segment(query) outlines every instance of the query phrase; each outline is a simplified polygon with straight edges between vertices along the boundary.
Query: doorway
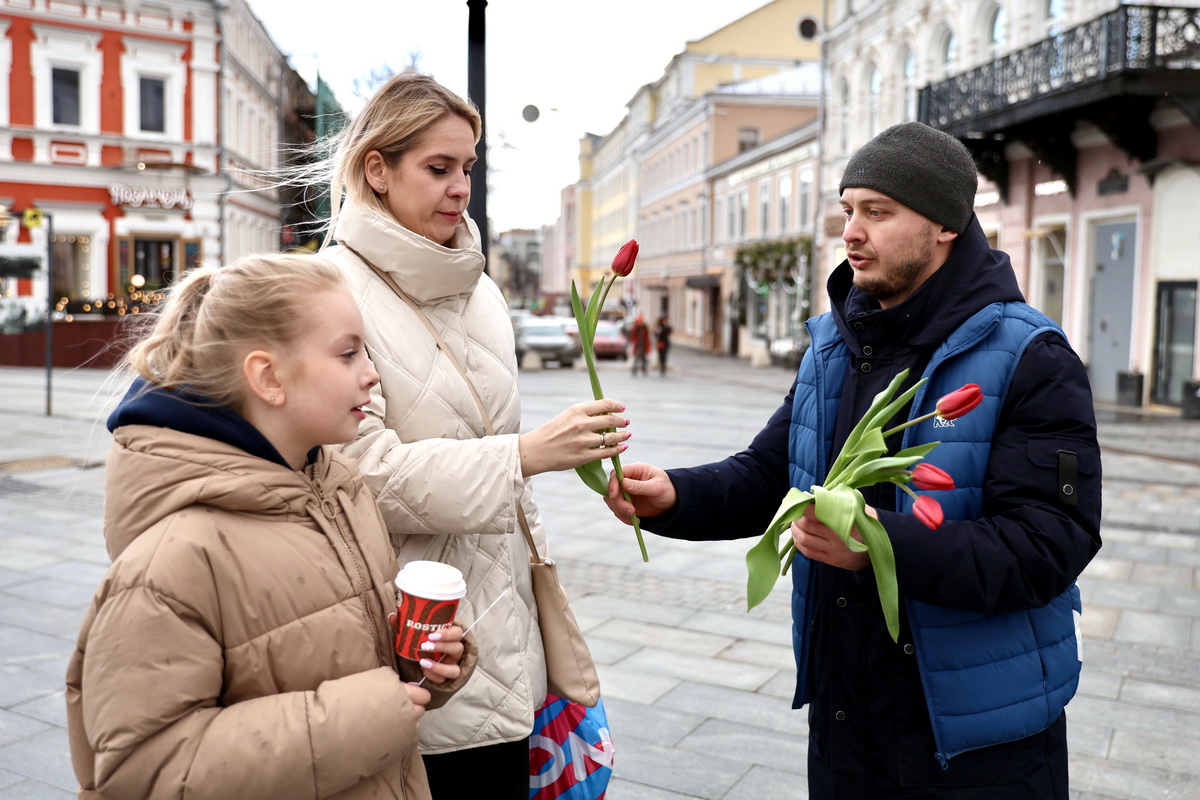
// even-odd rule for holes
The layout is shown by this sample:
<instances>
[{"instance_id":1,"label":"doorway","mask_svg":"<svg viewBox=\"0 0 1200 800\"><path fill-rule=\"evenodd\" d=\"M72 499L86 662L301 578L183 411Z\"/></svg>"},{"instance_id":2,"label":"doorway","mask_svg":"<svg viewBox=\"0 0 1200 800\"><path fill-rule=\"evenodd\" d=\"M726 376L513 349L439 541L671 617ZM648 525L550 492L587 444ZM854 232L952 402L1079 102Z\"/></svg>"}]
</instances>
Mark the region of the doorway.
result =
<instances>
[{"instance_id":1,"label":"doorway","mask_svg":"<svg viewBox=\"0 0 1200 800\"><path fill-rule=\"evenodd\" d=\"M135 238L134 243L134 274L142 277L142 287L149 292L164 289L174 282L176 275L176 249L177 241L172 239Z\"/></svg>"},{"instance_id":2,"label":"doorway","mask_svg":"<svg viewBox=\"0 0 1200 800\"><path fill-rule=\"evenodd\" d=\"M1185 383L1191 382L1195 351L1197 296L1197 282L1163 282L1158 285L1156 312L1157 323L1155 331L1153 384L1151 388L1153 403L1182 408Z\"/></svg>"},{"instance_id":3,"label":"doorway","mask_svg":"<svg viewBox=\"0 0 1200 800\"><path fill-rule=\"evenodd\" d=\"M1118 376L1129 369L1133 307L1135 256L1137 249L1135 222L1098 224L1094 229L1093 238L1094 269L1091 284L1091 320L1089 334L1089 375L1094 399L1106 402L1116 402L1118 394Z\"/></svg>"}]
</instances>

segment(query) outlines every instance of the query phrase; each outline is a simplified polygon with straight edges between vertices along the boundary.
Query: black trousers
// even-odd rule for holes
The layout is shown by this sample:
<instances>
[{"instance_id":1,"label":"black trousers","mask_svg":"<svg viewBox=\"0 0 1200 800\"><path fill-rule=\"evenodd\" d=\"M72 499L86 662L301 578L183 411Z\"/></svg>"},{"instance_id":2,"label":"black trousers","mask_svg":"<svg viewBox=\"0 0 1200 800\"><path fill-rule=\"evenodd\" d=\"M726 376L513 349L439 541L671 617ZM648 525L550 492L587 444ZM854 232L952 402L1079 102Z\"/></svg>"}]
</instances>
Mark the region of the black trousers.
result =
<instances>
[{"instance_id":1,"label":"black trousers","mask_svg":"<svg viewBox=\"0 0 1200 800\"><path fill-rule=\"evenodd\" d=\"M530 791L529 739L484 746L434 755L423 755L433 800L460 800L466 797L485 797L489 800L528 800Z\"/></svg>"}]
</instances>

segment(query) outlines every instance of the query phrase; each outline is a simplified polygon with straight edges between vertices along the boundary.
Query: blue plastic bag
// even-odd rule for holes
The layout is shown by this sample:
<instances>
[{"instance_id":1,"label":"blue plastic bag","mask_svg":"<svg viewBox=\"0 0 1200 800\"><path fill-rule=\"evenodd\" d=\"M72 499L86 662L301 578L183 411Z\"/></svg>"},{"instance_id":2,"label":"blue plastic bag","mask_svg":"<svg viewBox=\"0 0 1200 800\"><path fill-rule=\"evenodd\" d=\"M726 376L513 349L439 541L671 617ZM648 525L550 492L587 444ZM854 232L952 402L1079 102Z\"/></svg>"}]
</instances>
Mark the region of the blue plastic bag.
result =
<instances>
[{"instance_id":1,"label":"blue plastic bag","mask_svg":"<svg viewBox=\"0 0 1200 800\"><path fill-rule=\"evenodd\" d=\"M546 702L536 715L530 740L530 800L603 800L612 772L614 750L602 698L593 709L552 695L547 695Z\"/></svg>"}]
</instances>

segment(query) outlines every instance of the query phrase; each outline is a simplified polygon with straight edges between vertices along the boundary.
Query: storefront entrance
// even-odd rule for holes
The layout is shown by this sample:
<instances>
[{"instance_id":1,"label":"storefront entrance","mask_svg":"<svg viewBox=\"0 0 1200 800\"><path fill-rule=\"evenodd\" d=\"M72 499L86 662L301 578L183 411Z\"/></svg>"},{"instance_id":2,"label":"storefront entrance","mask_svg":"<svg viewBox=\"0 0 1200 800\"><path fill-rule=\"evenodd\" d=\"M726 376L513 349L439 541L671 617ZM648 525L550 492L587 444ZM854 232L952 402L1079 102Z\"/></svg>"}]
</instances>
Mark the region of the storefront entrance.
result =
<instances>
[{"instance_id":1,"label":"storefront entrance","mask_svg":"<svg viewBox=\"0 0 1200 800\"><path fill-rule=\"evenodd\" d=\"M1177 407L1182 407L1185 384L1191 381L1195 352L1197 282L1161 282L1157 294L1153 384L1151 388L1153 403Z\"/></svg>"}]
</instances>

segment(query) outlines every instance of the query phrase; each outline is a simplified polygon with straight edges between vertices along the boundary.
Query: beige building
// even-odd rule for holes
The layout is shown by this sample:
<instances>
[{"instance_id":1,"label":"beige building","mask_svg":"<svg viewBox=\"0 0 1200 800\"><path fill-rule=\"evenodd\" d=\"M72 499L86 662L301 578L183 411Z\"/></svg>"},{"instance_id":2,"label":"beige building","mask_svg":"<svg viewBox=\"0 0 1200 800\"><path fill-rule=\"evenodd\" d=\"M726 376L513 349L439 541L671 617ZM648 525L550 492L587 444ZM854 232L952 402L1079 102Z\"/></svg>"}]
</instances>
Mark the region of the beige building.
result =
<instances>
[{"instance_id":1,"label":"beige building","mask_svg":"<svg viewBox=\"0 0 1200 800\"><path fill-rule=\"evenodd\" d=\"M749 354L752 344L740 334L748 322L760 336L759 347L767 346L766 308L750 301L743 269L737 266L737 253L752 242L792 238L811 226L812 163L816 155L816 126L820 82L819 65L814 63L759 79L712 90L695 100L651 136L643 149L639 224L643 246L635 300L647 318L666 313L673 323L676 342L718 352ZM753 292L770 290L755 283ZM798 217L803 204L805 220ZM805 199L796 203L798 191Z\"/></svg>"},{"instance_id":2,"label":"beige building","mask_svg":"<svg viewBox=\"0 0 1200 800\"><path fill-rule=\"evenodd\" d=\"M579 218L577 243L578 265L572 274L584 294L592 289L623 242L636 237L643 246L637 272L625 285L622 297L609 296L610 314L637 308L650 317L665 309L686 317L688 306L696 310L689 325L675 325L676 342L720 350L726 338L718 330L727 316L723 296L704 261L712 210L704 175L712 166L804 124L803 102L760 88L755 96L729 88L793 70L801 63L817 63L821 0L774 0L702 39L687 43L658 79L639 88L629 102L627 114L615 128L603 136L586 136L581 143L581 166L576 205ZM671 294L672 281L683 287L688 278L701 281L708 294L697 304Z\"/></svg>"},{"instance_id":3,"label":"beige building","mask_svg":"<svg viewBox=\"0 0 1200 800\"><path fill-rule=\"evenodd\" d=\"M1009 254L1027 300L1059 322L1089 369L1094 395L1100 401L1175 407L1200 418L1200 351L1197 347L1197 285L1200 281L1200 229L1182 219L1200 189L1200 57L1195 44L1199 1L1187 0L1156 6L1101 0L897 0L832 0L825 49L829 72L829 96L822 189L826 220L818 246L821 271L827 273L841 260L836 186L848 155L884 126L915 118L954 134L971 149L982 176L976 208L982 226L997 247Z\"/></svg>"}]
</instances>

